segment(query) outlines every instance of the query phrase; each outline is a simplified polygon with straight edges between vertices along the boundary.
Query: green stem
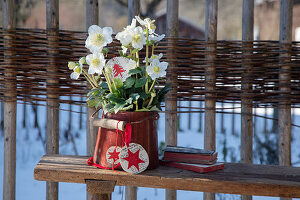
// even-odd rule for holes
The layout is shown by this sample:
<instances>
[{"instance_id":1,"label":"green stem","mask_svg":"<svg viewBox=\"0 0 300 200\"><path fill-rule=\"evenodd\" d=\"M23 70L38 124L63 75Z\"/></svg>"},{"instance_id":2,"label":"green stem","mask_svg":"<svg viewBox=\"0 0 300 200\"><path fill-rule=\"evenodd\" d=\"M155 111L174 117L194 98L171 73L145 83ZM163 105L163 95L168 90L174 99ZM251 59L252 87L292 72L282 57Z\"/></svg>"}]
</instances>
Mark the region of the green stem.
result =
<instances>
[{"instance_id":1,"label":"green stem","mask_svg":"<svg viewBox=\"0 0 300 200\"><path fill-rule=\"evenodd\" d=\"M98 86L96 85L98 84L94 82L92 77L87 73L85 69L82 68L82 69L84 73L86 78L93 87L97 88Z\"/></svg>"},{"instance_id":2,"label":"green stem","mask_svg":"<svg viewBox=\"0 0 300 200\"><path fill-rule=\"evenodd\" d=\"M147 43L146 46L146 68L147 70L148 64L149 51L149 47ZM146 70L145 74L147 80L146 83L145 88L145 92L148 93L148 74ZM149 34L147 29L147 34L146 32L147 36L147 42L148 40Z\"/></svg>"},{"instance_id":3,"label":"green stem","mask_svg":"<svg viewBox=\"0 0 300 200\"><path fill-rule=\"evenodd\" d=\"M137 62L137 67L139 67L139 54L140 53L136 52L136 58L138 59Z\"/></svg>"},{"instance_id":4,"label":"green stem","mask_svg":"<svg viewBox=\"0 0 300 200\"><path fill-rule=\"evenodd\" d=\"M86 79L92 87L94 90L96 87L94 85L89 79L86 75L87 74L82 74L84 75Z\"/></svg>"},{"instance_id":5,"label":"green stem","mask_svg":"<svg viewBox=\"0 0 300 200\"><path fill-rule=\"evenodd\" d=\"M96 80L94 75L91 76L94 84L98 87L98 85L97 80Z\"/></svg>"},{"instance_id":6,"label":"green stem","mask_svg":"<svg viewBox=\"0 0 300 200\"><path fill-rule=\"evenodd\" d=\"M156 80L155 78L147 94L150 92L151 92L151 91L155 84Z\"/></svg>"},{"instance_id":7,"label":"green stem","mask_svg":"<svg viewBox=\"0 0 300 200\"><path fill-rule=\"evenodd\" d=\"M113 93L111 86L111 82L110 79L106 74L104 70L103 69L103 73L107 82L110 92Z\"/></svg>"},{"instance_id":8,"label":"green stem","mask_svg":"<svg viewBox=\"0 0 300 200\"><path fill-rule=\"evenodd\" d=\"M152 95L151 98L147 106L147 108L149 108L153 101L154 97Z\"/></svg>"},{"instance_id":9,"label":"green stem","mask_svg":"<svg viewBox=\"0 0 300 200\"><path fill-rule=\"evenodd\" d=\"M111 76L111 79L116 90L117 90L117 87L115 82L113 78Z\"/></svg>"},{"instance_id":10,"label":"green stem","mask_svg":"<svg viewBox=\"0 0 300 200\"><path fill-rule=\"evenodd\" d=\"M152 48L152 52L151 56L155 55L154 54L154 51L155 47L153 43Z\"/></svg>"}]
</instances>

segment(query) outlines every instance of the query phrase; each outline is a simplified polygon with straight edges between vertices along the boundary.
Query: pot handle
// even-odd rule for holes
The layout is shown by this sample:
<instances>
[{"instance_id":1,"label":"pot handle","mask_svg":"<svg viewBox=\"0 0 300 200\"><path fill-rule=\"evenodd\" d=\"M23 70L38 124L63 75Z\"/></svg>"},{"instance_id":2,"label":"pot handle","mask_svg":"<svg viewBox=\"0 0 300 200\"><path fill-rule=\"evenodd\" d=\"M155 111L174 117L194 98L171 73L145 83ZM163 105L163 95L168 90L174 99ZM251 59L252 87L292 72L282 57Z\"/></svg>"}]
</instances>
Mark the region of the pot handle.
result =
<instances>
[{"instance_id":1,"label":"pot handle","mask_svg":"<svg viewBox=\"0 0 300 200\"><path fill-rule=\"evenodd\" d=\"M122 131L125 131L125 127L127 123L126 121L121 121L113 119L101 118L94 118L92 123L93 123L93 126L97 126L108 129L117 129L117 128Z\"/></svg>"}]
</instances>

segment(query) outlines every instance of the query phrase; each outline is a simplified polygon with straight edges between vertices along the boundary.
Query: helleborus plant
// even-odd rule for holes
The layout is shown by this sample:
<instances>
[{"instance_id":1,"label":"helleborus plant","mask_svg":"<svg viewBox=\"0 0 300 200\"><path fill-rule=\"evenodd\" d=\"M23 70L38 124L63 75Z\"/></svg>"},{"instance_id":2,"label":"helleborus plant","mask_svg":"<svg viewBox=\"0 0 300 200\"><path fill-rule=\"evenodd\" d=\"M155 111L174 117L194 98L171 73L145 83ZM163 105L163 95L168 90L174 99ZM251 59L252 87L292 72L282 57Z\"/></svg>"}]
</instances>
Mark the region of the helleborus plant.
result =
<instances>
[{"instance_id":1,"label":"helleborus plant","mask_svg":"<svg viewBox=\"0 0 300 200\"><path fill-rule=\"evenodd\" d=\"M158 84L158 80L165 77L168 63L161 60L164 54L155 54L155 49L160 41L166 36L155 34L156 27L153 20L146 18L144 20L137 16L132 20L132 23L126 27L120 32L116 34L115 38L120 42L122 51L118 51L120 55L111 59L107 59L108 50L107 45L113 41L112 35L113 31L111 27L106 27L102 28L96 25L90 26L88 30L88 36L84 46L92 52L84 57L80 58L78 62L68 62L69 69L73 71L70 76L73 79L77 79L81 76L84 76L91 86L91 90L87 94L87 102L89 107L94 107L97 109L103 109L104 113L116 113L119 111L161 111L161 103L164 99L165 94L170 90L170 85L162 86L157 89ZM144 58L140 58L140 51L145 48L146 54ZM137 27L137 21L141 25Z\"/></svg>"}]
</instances>

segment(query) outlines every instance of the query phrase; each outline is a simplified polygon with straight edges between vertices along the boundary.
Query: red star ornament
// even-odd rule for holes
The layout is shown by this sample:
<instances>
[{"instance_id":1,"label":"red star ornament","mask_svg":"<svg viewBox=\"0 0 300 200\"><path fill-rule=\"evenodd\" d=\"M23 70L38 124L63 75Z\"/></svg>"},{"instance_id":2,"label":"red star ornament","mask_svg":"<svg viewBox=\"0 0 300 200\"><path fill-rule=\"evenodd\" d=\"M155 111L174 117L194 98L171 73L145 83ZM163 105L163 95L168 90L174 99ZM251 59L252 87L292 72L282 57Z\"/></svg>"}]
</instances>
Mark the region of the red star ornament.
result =
<instances>
[{"instance_id":1,"label":"red star ornament","mask_svg":"<svg viewBox=\"0 0 300 200\"><path fill-rule=\"evenodd\" d=\"M134 153L131 152L129 148L128 150L128 157L123 158L123 159L128 161L128 166L127 170L128 169L132 166L135 166L139 172L139 163L145 163L145 161L144 161L139 158L140 150L139 148L138 151Z\"/></svg>"},{"instance_id":2,"label":"red star ornament","mask_svg":"<svg viewBox=\"0 0 300 200\"><path fill-rule=\"evenodd\" d=\"M121 149L120 147L116 146L112 146L107 150L106 155L106 157L107 163L115 166L115 165L119 164L120 160L119 161L119 156Z\"/></svg>"},{"instance_id":3,"label":"red star ornament","mask_svg":"<svg viewBox=\"0 0 300 200\"><path fill-rule=\"evenodd\" d=\"M120 162L122 167L124 171L135 174L139 173L143 171L148 167L149 163L149 158L147 153L144 148L140 145L135 143L131 143L127 146L129 147L125 146L123 147L120 153Z\"/></svg>"}]
</instances>

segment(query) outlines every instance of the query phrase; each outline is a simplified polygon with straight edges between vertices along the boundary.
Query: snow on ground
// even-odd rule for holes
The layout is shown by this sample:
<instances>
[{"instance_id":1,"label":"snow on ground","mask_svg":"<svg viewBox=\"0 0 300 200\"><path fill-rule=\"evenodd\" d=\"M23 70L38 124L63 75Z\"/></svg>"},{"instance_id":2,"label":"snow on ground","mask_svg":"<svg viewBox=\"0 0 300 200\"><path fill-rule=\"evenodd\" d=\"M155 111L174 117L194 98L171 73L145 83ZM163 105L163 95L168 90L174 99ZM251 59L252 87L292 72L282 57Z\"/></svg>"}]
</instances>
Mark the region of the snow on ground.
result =
<instances>
[{"instance_id":1,"label":"snow on ground","mask_svg":"<svg viewBox=\"0 0 300 200\"><path fill-rule=\"evenodd\" d=\"M39 128L34 128L34 116L32 106L26 105L26 127L23 127L23 105L18 104L17 127L17 139L16 200L35 200L45 199L46 187L45 182L35 181L33 178L33 169L38 162L41 156L45 154L45 146L44 146L46 126L46 107L38 106L38 118ZM219 156L219 161L236 162L240 161L240 155L239 151L240 145L240 115L223 114L224 126L222 132L221 127L221 114L217 114L216 121L216 146ZM83 121L81 130L80 128L79 113L72 113L72 117L71 132L74 138L74 143L71 142L70 137L67 137L69 122L69 112L60 111L60 154L74 154L85 155L86 149L85 121L86 115L82 116ZM188 129L188 123L189 113L184 113L180 115L180 125L178 133L178 145L182 146L203 148L204 113L202 116L202 129L199 133L200 113L193 113L191 116L191 129ZM276 141L276 135L270 131L272 127L272 121L261 118L256 118L255 128L254 151L254 163L259 164L262 160L266 160L269 155L267 151L259 146L260 143L268 143ZM86 199L86 188L84 184L63 183L59 183L59 199L66 200ZM165 190L161 189L145 188L138 188L138 199L147 200L156 200L165 199ZM300 139L299 128L293 128L292 155L292 162L296 166L300 166ZM203 193L199 192L183 191L177 191L178 199L202 199ZM160 116L158 134L159 142L164 141L164 112ZM117 186L113 194L113 199L125 199L125 188ZM216 194L217 199L239 199L239 195ZM260 115L265 115L266 110L268 118L272 116L272 109L259 109L255 112ZM3 177L3 152L0 155L0 177ZM299 124L300 120L300 108L295 113L294 123ZM0 149L4 149L3 131L0 134ZM0 196L3 196L3 178L0 181ZM254 199L278 199L280 198L260 197L254 197ZM72 110L79 111L79 106L72 106ZM69 105L60 105L64 109L69 109ZM225 105L225 107L233 107L230 105ZM197 101L192 103L197 106ZM235 112L240 112L236 108ZM260 152L257 148L261 148Z\"/></svg>"}]
</instances>

